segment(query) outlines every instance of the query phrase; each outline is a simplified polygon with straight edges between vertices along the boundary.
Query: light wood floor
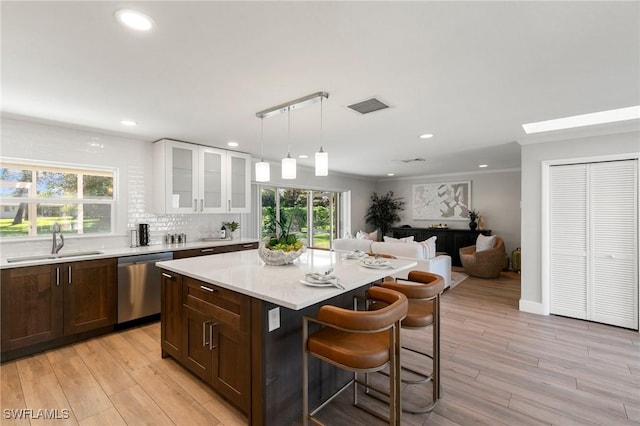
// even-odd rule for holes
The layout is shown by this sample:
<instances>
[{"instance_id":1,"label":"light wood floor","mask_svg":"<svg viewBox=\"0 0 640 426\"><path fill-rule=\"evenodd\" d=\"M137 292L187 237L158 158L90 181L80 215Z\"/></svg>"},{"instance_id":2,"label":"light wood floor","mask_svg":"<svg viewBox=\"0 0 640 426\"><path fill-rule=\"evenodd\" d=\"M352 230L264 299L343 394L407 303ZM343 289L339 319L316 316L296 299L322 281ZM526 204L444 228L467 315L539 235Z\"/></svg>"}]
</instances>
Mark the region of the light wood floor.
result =
<instances>
[{"instance_id":1,"label":"light wood floor","mask_svg":"<svg viewBox=\"0 0 640 426\"><path fill-rule=\"evenodd\" d=\"M403 425L465 425L476 424L499 425L615 425L640 424L640 338L637 332L561 317L546 317L518 312L520 284L517 274L503 273L500 279L488 280L469 278L443 296L441 337L442 347L442 397L433 413L421 415L403 414ZM226 403L198 379L178 366L170 359L161 359L159 345L159 324L155 323L3 364L0 368L2 424L30 424L26 421L7 420L5 409L68 409L70 419L51 421L56 424L105 425L246 424L246 418ZM321 412L319 418L331 425L383 424L350 405L349 390ZM430 345L430 330L403 334L404 341L417 345ZM405 388L404 397L409 401L415 401L420 392ZM31 420L31 425L47 423L41 420ZM405 362L417 362L406 357Z\"/></svg>"}]
</instances>

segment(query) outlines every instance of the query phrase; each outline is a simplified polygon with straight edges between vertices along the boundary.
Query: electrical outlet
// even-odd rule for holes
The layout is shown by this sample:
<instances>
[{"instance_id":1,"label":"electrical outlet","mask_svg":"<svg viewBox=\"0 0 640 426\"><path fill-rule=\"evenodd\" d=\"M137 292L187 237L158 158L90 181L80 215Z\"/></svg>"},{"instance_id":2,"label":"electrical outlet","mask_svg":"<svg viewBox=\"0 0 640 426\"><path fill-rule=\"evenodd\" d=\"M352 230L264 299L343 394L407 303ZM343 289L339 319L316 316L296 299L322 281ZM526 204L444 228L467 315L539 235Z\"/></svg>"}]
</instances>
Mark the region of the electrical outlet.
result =
<instances>
[{"instance_id":1,"label":"electrical outlet","mask_svg":"<svg viewBox=\"0 0 640 426\"><path fill-rule=\"evenodd\" d=\"M269 332L270 332L279 328L280 326L280 311L278 307L277 307L268 311Z\"/></svg>"}]
</instances>

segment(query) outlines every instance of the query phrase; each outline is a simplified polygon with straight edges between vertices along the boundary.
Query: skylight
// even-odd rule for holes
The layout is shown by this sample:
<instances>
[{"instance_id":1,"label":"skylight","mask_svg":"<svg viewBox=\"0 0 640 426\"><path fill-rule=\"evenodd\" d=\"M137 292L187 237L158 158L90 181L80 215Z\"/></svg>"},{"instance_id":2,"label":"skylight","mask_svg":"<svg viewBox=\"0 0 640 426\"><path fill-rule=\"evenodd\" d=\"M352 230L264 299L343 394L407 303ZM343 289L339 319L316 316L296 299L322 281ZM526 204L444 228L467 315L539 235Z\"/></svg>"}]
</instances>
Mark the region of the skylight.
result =
<instances>
[{"instance_id":1,"label":"skylight","mask_svg":"<svg viewBox=\"0 0 640 426\"><path fill-rule=\"evenodd\" d=\"M525 124L521 125L527 134L537 133L550 131L567 129L591 125L617 122L635 119L640 119L640 105L630 107L617 109L579 115L549 120Z\"/></svg>"}]
</instances>

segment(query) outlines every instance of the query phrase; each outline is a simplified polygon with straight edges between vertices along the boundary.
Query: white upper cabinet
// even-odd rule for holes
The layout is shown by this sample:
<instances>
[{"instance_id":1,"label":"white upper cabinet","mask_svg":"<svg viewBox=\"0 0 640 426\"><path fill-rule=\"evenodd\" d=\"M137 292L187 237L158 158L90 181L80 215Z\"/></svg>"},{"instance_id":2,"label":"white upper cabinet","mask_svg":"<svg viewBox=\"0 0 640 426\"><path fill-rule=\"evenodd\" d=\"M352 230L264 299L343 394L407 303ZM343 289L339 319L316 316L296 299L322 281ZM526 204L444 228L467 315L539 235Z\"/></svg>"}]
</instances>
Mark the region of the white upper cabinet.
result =
<instances>
[{"instance_id":1,"label":"white upper cabinet","mask_svg":"<svg viewBox=\"0 0 640 426\"><path fill-rule=\"evenodd\" d=\"M164 139L154 143L154 209L157 214L178 213L246 213L250 211L250 155L182 142Z\"/></svg>"}]
</instances>

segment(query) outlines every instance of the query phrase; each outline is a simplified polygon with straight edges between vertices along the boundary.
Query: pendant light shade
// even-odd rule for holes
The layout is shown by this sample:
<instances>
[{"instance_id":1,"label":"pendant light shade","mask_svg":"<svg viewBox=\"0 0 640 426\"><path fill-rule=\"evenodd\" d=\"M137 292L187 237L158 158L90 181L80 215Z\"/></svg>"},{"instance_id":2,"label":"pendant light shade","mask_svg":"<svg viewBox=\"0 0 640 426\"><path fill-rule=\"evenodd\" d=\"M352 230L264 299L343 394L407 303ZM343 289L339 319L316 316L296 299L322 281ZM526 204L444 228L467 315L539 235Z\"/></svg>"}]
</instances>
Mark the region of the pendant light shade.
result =
<instances>
[{"instance_id":1,"label":"pendant light shade","mask_svg":"<svg viewBox=\"0 0 640 426\"><path fill-rule=\"evenodd\" d=\"M270 179L270 164L264 161L263 154L264 156L264 146L263 123L263 118L261 118L261 160L255 164L255 174L257 182L268 182Z\"/></svg>"},{"instance_id":2,"label":"pendant light shade","mask_svg":"<svg viewBox=\"0 0 640 426\"><path fill-rule=\"evenodd\" d=\"M282 176L281 174L282 179L296 179L296 159L291 157L288 153L287 157L282 159L281 162L282 172Z\"/></svg>"},{"instance_id":3,"label":"pendant light shade","mask_svg":"<svg viewBox=\"0 0 640 426\"><path fill-rule=\"evenodd\" d=\"M323 149L323 147L321 143L319 151L315 153L315 176L328 176L328 154ZM322 143L323 137L323 97L320 97L320 139Z\"/></svg>"},{"instance_id":4,"label":"pendant light shade","mask_svg":"<svg viewBox=\"0 0 640 426\"><path fill-rule=\"evenodd\" d=\"M281 160L281 179L296 179L296 160L290 156L290 107L287 108L288 114L288 142L289 144L288 149L288 153L287 157Z\"/></svg>"},{"instance_id":5,"label":"pendant light shade","mask_svg":"<svg viewBox=\"0 0 640 426\"><path fill-rule=\"evenodd\" d=\"M268 182L270 179L270 164L262 160L255 164L255 174L257 182Z\"/></svg>"},{"instance_id":6,"label":"pendant light shade","mask_svg":"<svg viewBox=\"0 0 640 426\"><path fill-rule=\"evenodd\" d=\"M319 152L315 152L315 176L328 176L328 153L324 151L321 145Z\"/></svg>"}]
</instances>

